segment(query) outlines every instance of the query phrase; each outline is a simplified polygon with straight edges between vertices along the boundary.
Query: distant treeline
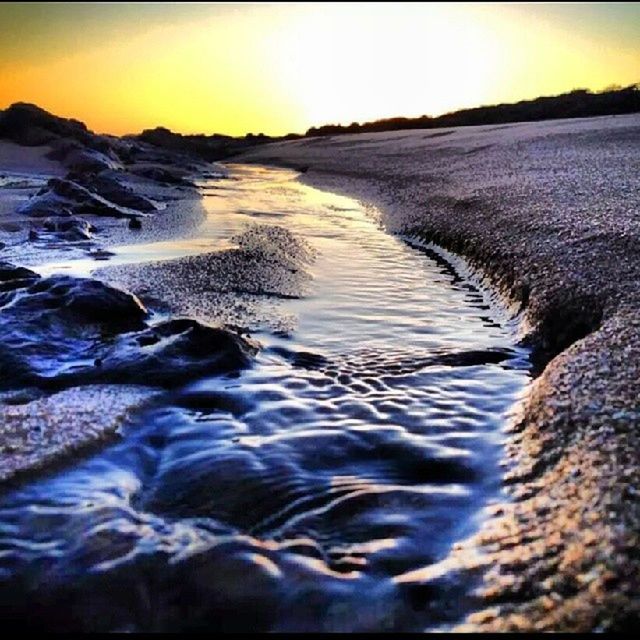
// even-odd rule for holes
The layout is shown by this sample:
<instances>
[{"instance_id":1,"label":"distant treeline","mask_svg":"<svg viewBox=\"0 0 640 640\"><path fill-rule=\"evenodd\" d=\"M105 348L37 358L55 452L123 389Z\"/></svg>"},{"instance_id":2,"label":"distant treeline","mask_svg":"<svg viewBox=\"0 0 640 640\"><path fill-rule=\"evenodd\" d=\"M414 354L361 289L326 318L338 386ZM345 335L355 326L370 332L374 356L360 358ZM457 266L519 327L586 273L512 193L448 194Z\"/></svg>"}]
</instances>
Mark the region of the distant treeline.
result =
<instances>
[{"instance_id":1,"label":"distant treeline","mask_svg":"<svg viewBox=\"0 0 640 640\"><path fill-rule=\"evenodd\" d=\"M355 122L349 125L327 125L310 128L305 135L309 137L342 134L390 131L405 129L423 129L493 124L554 119L587 117L622 114L640 112L640 83L623 88L617 87L598 92L580 89L556 96L544 97L507 104L503 104L458 110L437 117L423 116L412 118L398 117L361 123Z\"/></svg>"},{"instance_id":2,"label":"distant treeline","mask_svg":"<svg viewBox=\"0 0 640 640\"><path fill-rule=\"evenodd\" d=\"M226 158L254 146L283 139L270 137L263 134L248 134L243 137L235 137L219 134L205 135L207 134L184 135L173 132L163 127L145 130L140 134L134 137L139 140L163 148L196 155L208 161L214 161Z\"/></svg>"}]
</instances>

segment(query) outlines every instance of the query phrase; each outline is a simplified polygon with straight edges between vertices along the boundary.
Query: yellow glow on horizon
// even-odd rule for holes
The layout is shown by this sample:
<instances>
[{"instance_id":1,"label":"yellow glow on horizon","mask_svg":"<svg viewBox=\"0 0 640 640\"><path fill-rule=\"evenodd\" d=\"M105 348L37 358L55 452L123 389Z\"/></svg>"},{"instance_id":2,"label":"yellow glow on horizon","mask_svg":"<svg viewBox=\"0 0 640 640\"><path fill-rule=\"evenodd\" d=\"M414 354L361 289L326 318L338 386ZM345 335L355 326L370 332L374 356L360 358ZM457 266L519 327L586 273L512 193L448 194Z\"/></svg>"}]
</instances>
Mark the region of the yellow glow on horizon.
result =
<instances>
[{"instance_id":1,"label":"yellow glow on horizon","mask_svg":"<svg viewBox=\"0 0 640 640\"><path fill-rule=\"evenodd\" d=\"M71 52L52 61L27 65L16 63L13 68L3 69L2 93L20 95L22 101L32 101L61 115L74 116L85 111L87 103L91 103L91 116L86 118L87 123L104 132L131 133L146 127L161 125L187 132L199 132L208 130L207 122L214 119L222 131L238 134L246 132L246 123L258 120L263 106L255 101L255 93L266 89L254 61L250 56L243 56L237 45L238 28L231 16L225 28L209 24L189 25L186 38L184 25L157 27L127 40L114 42L85 51ZM260 37L259 27L244 19L241 32L256 42ZM274 97L272 106L282 107Z\"/></svg>"},{"instance_id":2,"label":"yellow glow on horizon","mask_svg":"<svg viewBox=\"0 0 640 640\"><path fill-rule=\"evenodd\" d=\"M391 6L380 8L364 15L358 6L342 9L339 19L330 12L319 11L301 16L288 33L279 35L280 42L272 47L278 58L282 87L290 87L292 96L302 108L308 121L316 123L362 121L397 115L413 116L440 113L460 105L476 103L487 99L487 88L499 54L495 43L486 38L482 26L466 18L459 8L429 5L406 10L414 13L409 19Z\"/></svg>"},{"instance_id":3,"label":"yellow glow on horizon","mask_svg":"<svg viewBox=\"0 0 640 640\"><path fill-rule=\"evenodd\" d=\"M525 5L421 4L314 4L216 7L199 6L199 18L126 25L128 30L75 47L58 48L53 54L25 59L0 44L0 109L15 101L31 101L57 114L80 119L96 131L122 134L160 125L185 133L257 133L280 134L305 131L309 126L401 116L435 115L460 108L529 98L581 88L599 89L612 83L627 84L640 80L640 47L609 40L599 40L549 21Z\"/></svg>"}]
</instances>

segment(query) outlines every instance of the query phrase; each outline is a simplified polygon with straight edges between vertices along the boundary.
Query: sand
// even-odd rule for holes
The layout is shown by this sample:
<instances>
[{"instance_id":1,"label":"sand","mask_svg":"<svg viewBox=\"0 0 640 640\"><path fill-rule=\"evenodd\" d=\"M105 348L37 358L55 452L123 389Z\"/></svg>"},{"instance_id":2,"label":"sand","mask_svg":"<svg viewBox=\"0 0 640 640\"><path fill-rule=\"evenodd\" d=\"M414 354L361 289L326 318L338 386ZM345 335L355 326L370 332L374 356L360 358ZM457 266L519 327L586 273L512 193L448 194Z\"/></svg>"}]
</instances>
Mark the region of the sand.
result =
<instances>
[{"instance_id":1,"label":"sand","mask_svg":"<svg viewBox=\"0 0 640 640\"><path fill-rule=\"evenodd\" d=\"M127 385L87 385L64 390L49 396L35 394L31 392L4 392L0 395L2 402L2 423L0 427L0 482L23 480L36 471L45 468L51 471L51 464L61 462L78 453L117 437L119 430L136 410L159 393L150 387Z\"/></svg>"},{"instance_id":2,"label":"sand","mask_svg":"<svg viewBox=\"0 0 640 640\"><path fill-rule=\"evenodd\" d=\"M201 196L195 189L161 184L124 171L118 173L118 180L126 184L136 193L145 195L158 204L158 210L149 215L141 214L142 229L130 230L127 218L115 218L92 215L82 217L96 229L90 239L77 241L58 240L43 232L43 220L20 213L18 209L44 188L50 178L65 176L69 171L60 162L45 157L52 151L48 145L34 147L22 146L6 140L0 140L0 262L34 266L93 256L115 245L159 241L194 235L205 214ZM113 438L134 410L158 393L158 389L128 385L88 385L65 390L49 396L42 394L31 397L30 392L8 392L0 394L0 484L3 488L36 474L49 472L81 452L85 452ZM39 235L35 240L29 234L35 231Z\"/></svg>"},{"instance_id":3,"label":"sand","mask_svg":"<svg viewBox=\"0 0 640 640\"><path fill-rule=\"evenodd\" d=\"M314 138L268 145L233 159L308 168L301 178L313 185L354 196L379 206L390 229L414 234L465 256L510 303L513 314L523 314L524 337L533 345L541 372L521 410L507 446L507 483L514 500L498 507L486 526L468 545L474 550L473 566L487 569L481 590L484 606L461 627L466 630L603 630L624 628L638 621L640 580L637 556L640 517L637 460L639 415L637 393L640 368L640 216L638 178L640 167L640 115L526 124ZM100 442L106 434L112 434L149 390L114 403L109 391L88 389L93 401L71 397L25 398L22 404L4 405L3 462L22 470L54 461L57 451L75 450L76 443ZM138 232L131 232L122 220L103 221L98 246L172 237L195 232L202 207L198 198L170 187L157 193L168 205ZM15 218L15 205L39 188L38 179L27 185L2 186L0 197L0 258L22 257L20 264L35 264L44 249L30 246L24 221ZM41 150L1 142L0 172L15 182L23 173L60 175L58 166L44 158ZM87 407L88 423L104 425L82 439L82 422L64 438L68 418L81 404ZM47 415L41 447L20 434L26 419ZM460 570L467 570L469 554L461 545Z\"/></svg>"},{"instance_id":4,"label":"sand","mask_svg":"<svg viewBox=\"0 0 640 640\"><path fill-rule=\"evenodd\" d=\"M0 143L0 175L8 173L38 174L49 176L61 176L65 174L66 170L59 162L47 158L46 154L50 152L50 147L46 145L31 147L22 146L10 141L2 140Z\"/></svg>"},{"instance_id":5,"label":"sand","mask_svg":"<svg viewBox=\"0 0 640 640\"><path fill-rule=\"evenodd\" d=\"M522 407L507 446L506 482L514 501L501 506L470 545L482 552L478 564L487 568L480 593L484 607L465 622L462 630L605 630L626 628L638 621L640 582L637 553L640 530L639 472L640 290L640 115L635 115L477 127L337 136L271 144L235 157L234 161L281 165L304 169L301 179L314 186L340 192L378 206L389 229L413 234L465 256L510 303L513 315L522 314L523 338L532 345L540 373ZM459 563L465 567L463 548Z\"/></svg>"}]
</instances>

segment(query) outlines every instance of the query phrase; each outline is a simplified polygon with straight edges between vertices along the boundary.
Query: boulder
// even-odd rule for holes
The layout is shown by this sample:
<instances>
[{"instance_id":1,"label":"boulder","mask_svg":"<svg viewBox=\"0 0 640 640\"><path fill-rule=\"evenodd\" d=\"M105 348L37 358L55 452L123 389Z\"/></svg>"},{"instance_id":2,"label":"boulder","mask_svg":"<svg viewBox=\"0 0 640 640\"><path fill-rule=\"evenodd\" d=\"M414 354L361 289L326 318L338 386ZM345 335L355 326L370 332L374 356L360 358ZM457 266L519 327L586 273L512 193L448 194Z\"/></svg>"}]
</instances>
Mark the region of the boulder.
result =
<instances>
[{"instance_id":1,"label":"boulder","mask_svg":"<svg viewBox=\"0 0 640 640\"><path fill-rule=\"evenodd\" d=\"M130 169L132 173L163 184L187 187L195 187L194 183L187 178L188 172L173 168L154 166L149 166L145 167L137 167Z\"/></svg>"},{"instance_id":2,"label":"boulder","mask_svg":"<svg viewBox=\"0 0 640 640\"><path fill-rule=\"evenodd\" d=\"M144 212L150 212L155 211L157 207L152 201L145 197L136 193L131 189L121 183L116 176L116 172L108 173L103 173L99 174L84 174L72 173L68 177L92 192L100 196L106 200L114 203L120 206Z\"/></svg>"},{"instance_id":3,"label":"boulder","mask_svg":"<svg viewBox=\"0 0 640 640\"><path fill-rule=\"evenodd\" d=\"M193 319L175 319L140 331L120 335L101 359L98 367L91 371L83 373L78 379L91 379L102 382L139 383L164 387L176 387L187 381L209 374L235 370L248 365L257 348L252 342L226 329L206 326Z\"/></svg>"},{"instance_id":4,"label":"boulder","mask_svg":"<svg viewBox=\"0 0 640 640\"><path fill-rule=\"evenodd\" d=\"M43 278L28 270L6 263L0 263L1 284L14 285L5 292L0 291L0 390L30 386L51 390L84 384L132 382L138 384L173 387L182 385L185 381L213 373L231 371L247 365L258 348L253 342L227 329L206 326L194 320L178 319L151 326L146 323L147 311L135 296L96 280L60 275Z\"/></svg>"},{"instance_id":5,"label":"boulder","mask_svg":"<svg viewBox=\"0 0 640 640\"><path fill-rule=\"evenodd\" d=\"M64 218L49 218L44 221L43 228L48 232L55 234L56 240L74 241L89 240L92 238L95 227L82 218L72 217Z\"/></svg>"},{"instance_id":6,"label":"boulder","mask_svg":"<svg viewBox=\"0 0 640 640\"><path fill-rule=\"evenodd\" d=\"M85 149L82 148L70 150L67 154L60 162L67 168L74 171L92 173L97 173L105 170L122 168L122 164L102 152L91 149Z\"/></svg>"},{"instance_id":7,"label":"boulder","mask_svg":"<svg viewBox=\"0 0 640 640\"><path fill-rule=\"evenodd\" d=\"M41 279L27 290L27 295L20 302L23 308L57 309L72 314L74 320L111 325L137 325L146 317L147 311L136 296L110 286L98 280L87 278L77 278L66 275L56 275Z\"/></svg>"},{"instance_id":8,"label":"boulder","mask_svg":"<svg viewBox=\"0 0 640 640\"><path fill-rule=\"evenodd\" d=\"M12 263L4 261L0 261L0 282L5 282L13 280L28 278L36 279L40 277L37 273L27 268L13 265Z\"/></svg>"},{"instance_id":9,"label":"boulder","mask_svg":"<svg viewBox=\"0 0 640 640\"><path fill-rule=\"evenodd\" d=\"M120 218L131 217L130 213L73 181L53 177L44 188L17 209L18 213L34 217L69 216L73 214L82 215L94 215Z\"/></svg>"}]
</instances>

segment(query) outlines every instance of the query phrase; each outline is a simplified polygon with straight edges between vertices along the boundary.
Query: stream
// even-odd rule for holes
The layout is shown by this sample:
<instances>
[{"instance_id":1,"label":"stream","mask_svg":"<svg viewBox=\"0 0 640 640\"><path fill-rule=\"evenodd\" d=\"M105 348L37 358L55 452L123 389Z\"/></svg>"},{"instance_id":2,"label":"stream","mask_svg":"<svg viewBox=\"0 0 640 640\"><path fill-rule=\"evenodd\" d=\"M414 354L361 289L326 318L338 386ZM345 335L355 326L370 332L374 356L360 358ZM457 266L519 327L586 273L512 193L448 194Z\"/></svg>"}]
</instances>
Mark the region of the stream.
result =
<instances>
[{"instance_id":1,"label":"stream","mask_svg":"<svg viewBox=\"0 0 640 640\"><path fill-rule=\"evenodd\" d=\"M249 224L279 225L306 241L315 254L306 295L276 300L254 295L263 313L288 317L288 331L273 331L273 323L262 323L250 333L263 346L253 366L236 374L204 377L164 396L128 421L119 440L102 451L0 496L0 604L4 620L55 630L139 631L194 630L255 631L420 631L447 628L473 609L477 576L445 568L456 544L478 531L489 505L503 500L500 462L506 427L530 380L529 351L518 345L513 324L447 253L387 233L378 213L352 199L305 186L291 170L228 164L229 178L199 183L207 215L195 238L120 248L107 264L86 260L40 266L40 271L86 275L99 266L132 264L215 251Z\"/></svg>"}]
</instances>

